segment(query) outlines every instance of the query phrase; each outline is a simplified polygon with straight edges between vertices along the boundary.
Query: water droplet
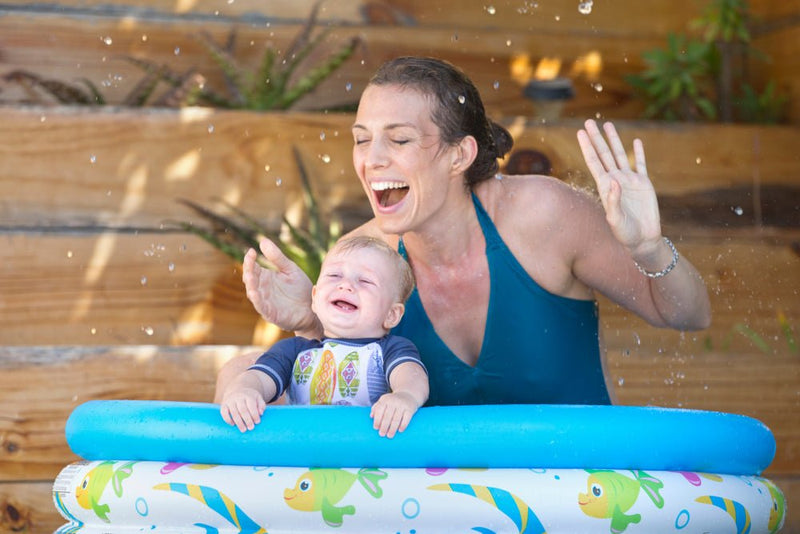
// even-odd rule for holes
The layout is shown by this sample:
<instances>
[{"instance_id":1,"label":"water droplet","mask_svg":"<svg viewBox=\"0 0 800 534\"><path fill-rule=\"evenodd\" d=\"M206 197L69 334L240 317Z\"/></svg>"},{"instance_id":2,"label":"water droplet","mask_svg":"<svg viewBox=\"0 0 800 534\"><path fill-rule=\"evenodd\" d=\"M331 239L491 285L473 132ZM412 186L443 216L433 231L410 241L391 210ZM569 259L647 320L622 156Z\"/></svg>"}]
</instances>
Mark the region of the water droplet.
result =
<instances>
[{"instance_id":1,"label":"water droplet","mask_svg":"<svg viewBox=\"0 0 800 534\"><path fill-rule=\"evenodd\" d=\"M103 37L102 40L105 45L109 46L113 44L113 41L111 37L109 36L105 36L107 37Z\"/></svg>"},{"instance_id":2,"label":"water droplet","mask_svg":"<svg viewBox=\"0 0 800 534\"><path fill-rule=\"evenodd\" d=\"M458 98L458 102L461 104L465 104L466 100L465 96L463 95L459 95Z\"/></svg>"},{"instance_id":3,"label":"water droplet","mask_svg":"<svg viewBox=\"0 0 800 534\"><path fill-rule=\"evenodd\" d=\"M623 386L624 384L624 378L622 377L621 376L618 380L618 384L619 386Z\"/></svg>"},{"instance_id":4,"label":"water droplet","mask_svg":"<svg viewBox=\"0 0 800 534\"><path fill-rule=\"evenodd\" d=\"M152 327L148 326L147 327L143 327L142 330L147 336L150 336L154 335L154 330Z\"/></svg>"},{"instance_id":5,"label":"water droplet","mask_svg":"<svg viewBox=\"0 0 800 534\"><path fill-rule=\"evenodd\" d=\"M90 330L91 335L96 335L97 331L97 329L93 327Z\"/></svg>"},{"instance_id":6,"label":"water droplet","mask_svg":"<svg viewBox=\"0 0 800 534\"><path fill-rule=\"evenodd\" d=\"M168 264L168 268L169 272L174 272L175 268L175 264L171 262Z\"/></svg>"},{"instance_id":7,"label":"water droplet","mask_svg":"<svg viewBox=\"0 0 800 534\"><path fill-rule=\"evenodd\" d=\"M496 80L496 81L493 82L493 87L495 90L499 89L500 85L500 82Z\"/></svg>"},{"instance_id":8,"label":"water droplet","mask_svg":"<svg viewBox=\"0 0 800 534\"><path fill-rule=\"evenodd\" d=\"M495 7L490 5L491 6L487 6L486 9L487 13L491 15L495 15L496 13L496 9Z\"/></svg>"},{"instance_id":9,"label":"water droplet","mask_svg":"<svg viewBox=\"0 0 800 534\"><path fill-rule=\"evenodd\" d=\"M703 162L702 161L701 157L698 156L696 159L696 164L699 165Z\"/></svg>"},{"instance_id":10,"label":"water droplet","mask_svg":"<svg viewBox=\"0 0 800 534\"><path fill-rule=\"evenodd\" d=\"M587 15L591 13L593 5L593 1L591 0L586 0L588 1L583 1L579 3L578 9L579 13L584 14L582 15Z\"/></svg>"},{"instance_id":11,"label":"water droplet","mask_svg":"<svg viewBox=\"0 0 800 534\"><path fill-rule=\"evenodd\" d=\"M147 277L145 276L143 276L140 281L141 285L143 285L143 286L147 284Z\"/></svg>"},{"instance_id":12,"label":"water droplet","mask_svg":"<svg viewBox=\"0 0 800 534\"><path fill-rule=\"evenodd\" d=\"M509 47L511 46L512 42L510 39L508 40L506 40L506 46Z\"/></svg>"},{"instance_id":13,"label":"water droplet","mask_svg":"<svg viewBox=\"0 0 800 534\"><path fill-rule=\"evenodd\" d=\"M320 133L320 140L324 141L326 139L326 135L324 131Z\"/></svg>"},{"instance_id":14,"label":"water droplet","mask_svg":"<svg viewBox=\"0 0 800 534\"><path fill-rule=\"evenodd\" d=\"M735 207L731 207L732 212L738 216L739 216L743 215L744 211L742 207L740 206L733 206Z\"/></svg>"},{"instance_id":15,"label":"water droplet","mask_svg":"<svg viewBox=\"0 0 800 534\"><path fill-rule=\"evenodd\" d=\"M44 123L47 119L47 117L43 115L41 116L40 117L40 122Z\"/></svg>"},{"instance_id":16,"label":"water droplet","mask_svg":"<svg viewBox=\"0 0 800 534\"><path fill-rule=\"evenodd\" d=\"M175 56L180 55L181 52L180 47L176 46L173 52Z\"/></svg>"},{"instance_id":17,"label":"water droplet","mask_svg":"<svg viewBox=\"0 0 800 534\"><path fill-rule=\"evenodd\" d=\"M280 187L282 184L282 178L278 177L275 181L276 186Z\"/></svg>"},{"instance_id":18,"label":"water droplet","mask_svg":"<svg viewBox=\"0 0 800 534\"><path fill-rule=\"evenodd\" d=\"M455 33L451 36L451 41L453 42L457 42L459 39L458 35L459 34Z\"/></svg>"},{"instance_id":19,"label":"water droplet","mask_svg":"<svg viewBox=\"0 0 800 534\"><path fill-rule=\"evenodd\" d=\"M345 84L345 88L347 92L351 91L352 89L352 83L348 82Z\"/></svg>"},{"instance_id":20,"label":"water droplet","mask_svg":"<svg viewBox=\"0 0 800 534\"><path fill-rule=\"evenodd\" d=\"M96 156L94 155L90 155L89 161L93 164L96 162Z\"/></svg>"},{"instance_id":21,"label":"water droplet","mask_svg":"<svg viewBox=\"0 0 800 534\"><path fill-rule=\"evenodd\" d=\"M209 134L214 133L215 129L215 127L213 124L209 124L207 128L207 130Z\"/></svg>"},{"instance_id":22,"label":"water droplet","mask_svg":"<svg viewBox=\"0 0 800 534\"><path fill-rule=\"evenodd\" d=\"M320 156L321 160L325 163L330 163L331 159L330 155L328 154L324 154Z\"/></svg>"},{"instance_id":23,"label":"water droplet","mask_svg":"<svg viewBox=\"0 0 800 534\"><path fill-rule=\"evenodd\" d=\"M556 22L560 22L560 15L556 15L554 18L554 19Z\"/></svg>"},{"instance_id":24,"label":"water droplet","mask_svg":"<svg viewBox=\"0 0 800 534\"><path fill-rule=\"evenodd\" d=\"M141 37L141 41L143 42L147 42L148 38L149 37L145 34L144 33Z\"/></svg>"},{"instance_id":25,"label":"water droplet","mask_svg":"<svg viewBox=\"0 0 800 534\"><path fill-rule=\"evenodd\" d=\"M271 166L269 164L265 164L264 167L265 172L269 172L271 170Z\"/></svg>"},{"instance_id":26,"label":"water droplet","mask_svg":"<svg viewBox=\"0 0 800 534\"><path fill-rule=\"evenodd\" d=\"M66 254L67 258L72 258L73 256L73 252L70 250L68 250Z\"/></svg>"},{"instance_id":27,"label":"water droplet","mask_svg":"<svg viewBox=\"0 0 800 534\"><path fill-rule=\"evenodd\" d=\"M603 86L601 83L597 82L592 84L592 88L597 92L602 92L603 90Z\"/></svg>"}]
</instances>

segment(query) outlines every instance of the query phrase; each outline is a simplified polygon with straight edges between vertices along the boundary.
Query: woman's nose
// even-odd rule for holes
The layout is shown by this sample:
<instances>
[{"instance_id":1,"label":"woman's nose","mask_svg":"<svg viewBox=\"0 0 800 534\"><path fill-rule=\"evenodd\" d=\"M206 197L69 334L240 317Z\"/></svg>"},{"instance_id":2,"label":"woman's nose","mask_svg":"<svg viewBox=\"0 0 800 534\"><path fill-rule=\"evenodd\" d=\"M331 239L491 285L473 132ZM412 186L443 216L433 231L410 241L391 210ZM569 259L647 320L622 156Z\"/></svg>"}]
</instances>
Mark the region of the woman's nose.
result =
<instances>
[{"instance_id":1,"label":"woman's nose","mask_svg":"<svg viewBox=\"0 0 800 534\"><path fill-rule=\"evenodd\" d=\"M375 168L386 166L388 161L387 152L383 143L378 140L374 140L369 146L366 156L366 163L368 167Z\"/></svg>"}]
</instances>

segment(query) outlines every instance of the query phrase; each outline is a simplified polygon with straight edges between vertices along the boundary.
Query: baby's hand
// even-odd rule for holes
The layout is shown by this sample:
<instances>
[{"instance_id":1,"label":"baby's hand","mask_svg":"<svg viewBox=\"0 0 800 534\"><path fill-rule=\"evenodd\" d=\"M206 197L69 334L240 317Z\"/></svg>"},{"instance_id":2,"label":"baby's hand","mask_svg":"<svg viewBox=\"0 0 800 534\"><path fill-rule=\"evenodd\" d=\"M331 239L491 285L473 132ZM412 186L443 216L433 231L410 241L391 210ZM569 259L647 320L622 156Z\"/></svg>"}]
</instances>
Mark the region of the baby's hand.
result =
<instances>
[{"instance_id":1,"label":"baby's hand","mask_svg":"<svg viewBox=\"0 0 800 534\"><path fill-rule=\"evenodd\" d=\"M373 419L373 428L379 431L379 435L383 437L393 438L397 431L403 432L407 427L412 417L419 407L417 402L412 395L405 392L391 392L381 396L375 404L371 407L370 415Z\"/></svg>"},{"instance_id":2,"label":"baby's hand","mask_svg":"<svg viewBox=\"0 0 800 534\"><path fill-rule=\"evenodd\" d=\"M220 406L220 412L224 421L230 425L234 425L242 432L253 429L260 421L266 405L265 401L261 395L257 390L250 388L241 388L230 392L225 395Z\"/></svg>"}]
</instances>

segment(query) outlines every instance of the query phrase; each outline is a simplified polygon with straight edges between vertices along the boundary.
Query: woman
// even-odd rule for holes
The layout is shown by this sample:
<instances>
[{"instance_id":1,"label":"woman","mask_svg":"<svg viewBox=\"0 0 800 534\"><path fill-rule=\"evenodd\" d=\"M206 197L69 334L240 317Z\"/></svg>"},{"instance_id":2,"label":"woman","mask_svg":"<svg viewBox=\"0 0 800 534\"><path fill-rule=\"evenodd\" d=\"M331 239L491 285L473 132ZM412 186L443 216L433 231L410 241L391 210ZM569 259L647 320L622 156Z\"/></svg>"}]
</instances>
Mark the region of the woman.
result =
<instances>
[{"instance_id":1,"label":"woman","mask_svg":"<svg viewBox=\"0 0 800 534\"><path fill-rule=\"evenodd\" d=\"M430 404L531 403L609 404L611 400L604 376L594 291L598 291L656 326L687 330L707 328L711 318L707 292L698 271L661 234L657 200L647 175L642 142L633 141L635 168L631 169L623 146L612 124L604 125L606 140L594 121L587 121L577 138L598 190L600 201L549 176L498 176L498 160L510 150L512 141L507 131L488 120L476 88L467 77L447 62L429 58L400 57L380 67L362 95L353 129L355 169L372 207L374 218L352 232L381 238L402 253L411 265L418 284L401 323L392 331L416 343L430 375ZM243 280L255 308L269 321L311 337L319 337L319 326L309 307L310 280L269 241L263 241L260 251L279 268L276 273L258 267L252 249L245 258ZM218 396L231 378L253 361L249 354L229 362L218 377Z\"/></svg>"}]
</instances>

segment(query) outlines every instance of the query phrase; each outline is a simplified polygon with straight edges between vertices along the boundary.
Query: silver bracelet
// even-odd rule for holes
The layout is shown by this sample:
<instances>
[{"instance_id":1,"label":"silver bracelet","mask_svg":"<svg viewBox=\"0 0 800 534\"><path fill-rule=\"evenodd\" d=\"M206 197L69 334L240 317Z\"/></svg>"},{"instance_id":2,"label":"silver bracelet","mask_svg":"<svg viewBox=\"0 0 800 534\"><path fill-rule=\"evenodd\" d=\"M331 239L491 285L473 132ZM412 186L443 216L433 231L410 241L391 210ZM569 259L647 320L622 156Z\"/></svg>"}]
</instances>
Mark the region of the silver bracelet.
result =
<instances>
[{"instance_id":1,"label":"silver bracelet","mask_svg":"<svg viewBox=\"0 0 800 534\"><path fill-rule=\"evenodd\" d=\"M634 259L634 264L640 272L650 278L659 278L665 276L671 272L677 264L679 258L679 254L673 243L667 237L663 237L664 242L669 246L672 252L673 256L671 263L667 267L660 271L656 272L650 272L641 267Z\"/></svg>"}]
</instances>

